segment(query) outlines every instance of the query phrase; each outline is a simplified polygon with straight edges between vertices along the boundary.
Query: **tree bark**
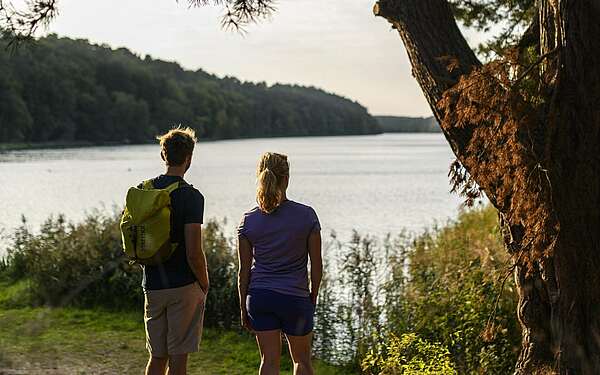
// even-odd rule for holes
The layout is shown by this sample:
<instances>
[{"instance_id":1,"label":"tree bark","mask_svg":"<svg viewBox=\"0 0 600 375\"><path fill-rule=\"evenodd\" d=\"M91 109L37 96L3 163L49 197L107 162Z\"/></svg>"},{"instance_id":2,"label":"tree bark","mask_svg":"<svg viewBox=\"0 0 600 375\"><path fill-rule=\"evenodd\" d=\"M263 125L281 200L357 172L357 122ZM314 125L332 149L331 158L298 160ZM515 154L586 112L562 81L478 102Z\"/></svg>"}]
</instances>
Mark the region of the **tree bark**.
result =
<instances>
[{"instance_id":1,"label":"tree bark","mask_svg":"<svg viewBox=\"0 0 600 375\"><path fill-rule=\"evenodd\" d=\"M381 0L375 5L374 13L387 19L399 33L405 45L415 76L457 158L500 213L506 246L515 263L515 276L519 297L518 316L523 331L522 348L514 374L600 374L600 42L600 0L539 0L539 55L544 57L534 78L541 89L541 104L532 105L514 95L512 89L481 73L494 65L482 66L460 32L447 2L443 0ZM495 96L484 96L491 91L497 92Z\"/></svg>"}]
</instances>

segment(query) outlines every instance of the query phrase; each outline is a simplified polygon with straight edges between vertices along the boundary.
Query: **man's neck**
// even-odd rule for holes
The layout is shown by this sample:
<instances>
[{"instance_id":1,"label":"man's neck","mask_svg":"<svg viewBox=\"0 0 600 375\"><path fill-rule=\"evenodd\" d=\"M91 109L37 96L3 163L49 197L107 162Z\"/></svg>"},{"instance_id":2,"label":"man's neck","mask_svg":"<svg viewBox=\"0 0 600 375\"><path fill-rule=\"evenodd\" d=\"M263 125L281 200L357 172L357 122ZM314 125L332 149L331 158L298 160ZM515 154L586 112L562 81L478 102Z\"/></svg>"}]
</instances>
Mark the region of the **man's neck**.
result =
<instances>
[{"instance_id":1,"label":"man's neck","mask_svg":"<svg viewBox=\"0 0 600 375\"><path fill-rule=\"evenodd\" d=\"M170 176L176 176L181 177L183 178L186 171L185 172L185 167L174 167L168 166L167 169L165 173L165 175Z\"/></svg>"}]
</instances>

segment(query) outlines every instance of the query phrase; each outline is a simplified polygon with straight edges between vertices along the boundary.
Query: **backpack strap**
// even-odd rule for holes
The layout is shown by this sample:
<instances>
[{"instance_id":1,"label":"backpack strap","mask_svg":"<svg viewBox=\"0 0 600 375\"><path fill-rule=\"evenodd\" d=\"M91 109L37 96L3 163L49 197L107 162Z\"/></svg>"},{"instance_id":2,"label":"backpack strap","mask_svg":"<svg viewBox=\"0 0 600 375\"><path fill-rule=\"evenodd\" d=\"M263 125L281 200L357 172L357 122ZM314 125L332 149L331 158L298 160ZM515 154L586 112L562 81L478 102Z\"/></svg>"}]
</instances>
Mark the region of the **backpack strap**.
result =
<instances>
[{"instance_id":1,"label":"backpack strap","mask_svg":"<svg viewBox=\"0 0 600 375\"><path fill-rule=\"evenodd\" d=\"M180 188L188 186L192 186L184 181L179 181L170 185L165 188L169 193L170 194L174 191Z\"/></svg>"},{"instance_id":2,"label":"backpack strap","mask_svg":"<svg viewBox=\"0 0 600 375\"><path fill-rule=\"evenodd\" d=\"M150 190L154 188L153 183L154 182L150 179L151 180L146 180L142 182L141 187L144 190Z\"/></svg>"}]
</instances>

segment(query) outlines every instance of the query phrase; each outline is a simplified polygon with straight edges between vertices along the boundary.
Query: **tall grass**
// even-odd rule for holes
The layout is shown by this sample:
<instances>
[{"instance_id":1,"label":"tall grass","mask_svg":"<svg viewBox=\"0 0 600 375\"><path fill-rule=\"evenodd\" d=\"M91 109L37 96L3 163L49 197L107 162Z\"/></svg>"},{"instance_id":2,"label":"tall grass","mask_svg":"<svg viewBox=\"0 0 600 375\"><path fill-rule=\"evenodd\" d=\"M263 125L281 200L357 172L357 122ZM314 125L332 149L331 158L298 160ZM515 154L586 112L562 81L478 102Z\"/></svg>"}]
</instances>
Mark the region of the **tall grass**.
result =
<instances>
[{"instance_id":1,"label":"tall grass","mask_svg":"<svg viewBox=\"0 0 600 375\"><path fill-rule=\"evenodd\" d=\"M503 248L494 211L488 207L462 212L456 221L415 237L404 234L378 239L355 233L348 242L333 239L333 247L325 254L326 269L316 313L314 352L320 359L361 370L364 374L489 374L510 374L516 359L521 334L516 319L516 299L507 256ZM68 223L62 216L48 219L35 235L24 225L15 232L7 256L0 266L0 277L19 283L22 296L10 303L59 306L68 305L128 310L141 309L142 299L139 267L130 265L123 259L116 216L94 214L77 224ZM231 328L239 325L236 285L236 262L234 242L223 234L223 223L210 221L203 228L203 244L207 257L211 282L205 317L207 326Z\"/></svg>"},{"instance_id":2,"label":"tall grass","mask_svg":"<svg viewBox=\"0 0 600 375\"><path fill-rule=\"evenodd\" d=\"M322 358L360 368L365 374L512 374L520 343L520 330L516 317L516 298L509 260L502 244L495 211L489 208L481 207L461 213L456 221L417 236L402 234L380 240L355 233L350 243L337 242L338 261L335 278L328 280L320 294L327 294L327 306L320 307L317 315L318 323L316 345ZM332 292L337 298L328 297Z\"/></svg>"},{"instance_id":3,"label":"tall grass","mask_svg":"<svg viewBox=\"0 0 600 375\"><path fill-rule=\"evenodd\" d=\"M0 268L3 277L15 282L26 282L29 286L23 296L27 303L34 305L96 307L120 310L141 309L143 301L141 282L141 267L128 263L122 250L118 215L94 214L86 217L82 222L75 224L67 222L63 216L51 217L44 222L37 234L31 233L25 222L16 231ZM211 289L207 297L205 321L208 326L229 328L237 324L239 317L235 313L238 309L236 290L236 259L231 245L223 233L221 224L210 220L203 228L203 247L207 256Z\"/></svg>"}]
</instances>

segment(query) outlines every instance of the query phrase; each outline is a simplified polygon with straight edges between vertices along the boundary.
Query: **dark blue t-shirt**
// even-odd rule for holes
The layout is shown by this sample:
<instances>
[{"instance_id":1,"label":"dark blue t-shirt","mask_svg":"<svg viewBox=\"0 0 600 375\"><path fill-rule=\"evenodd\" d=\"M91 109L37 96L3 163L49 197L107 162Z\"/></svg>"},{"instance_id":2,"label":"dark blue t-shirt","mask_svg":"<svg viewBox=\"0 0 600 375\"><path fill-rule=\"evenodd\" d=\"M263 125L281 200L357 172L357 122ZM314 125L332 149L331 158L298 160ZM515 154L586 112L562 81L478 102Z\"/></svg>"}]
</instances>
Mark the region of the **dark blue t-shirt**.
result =
<instances>
[{"instance_id":1,"label":"dark blue t-shirt","mask_svg":"<svg viewBox=\"0 0 600 375\"><path fill-rule=\"evenodd\" d=\"M171 193L172 218L171 231L171 241L178 243L178 246L170 258L163 263L155 266L146 265L142 266L143 270L143 274L142 287L146 290L157 290L181 287L195 282L196 278L189 265L187 260L185 244L184 228L185 224L198 223L203 223L204 201L203 195L196 189L189 185L179 188ZM176 182L184 182L183 178L178 176L173 176L161 175L152 180L154 188L163 189Z\"/></svg>"}]
</instances>

